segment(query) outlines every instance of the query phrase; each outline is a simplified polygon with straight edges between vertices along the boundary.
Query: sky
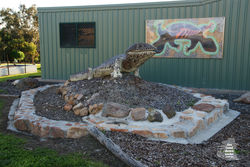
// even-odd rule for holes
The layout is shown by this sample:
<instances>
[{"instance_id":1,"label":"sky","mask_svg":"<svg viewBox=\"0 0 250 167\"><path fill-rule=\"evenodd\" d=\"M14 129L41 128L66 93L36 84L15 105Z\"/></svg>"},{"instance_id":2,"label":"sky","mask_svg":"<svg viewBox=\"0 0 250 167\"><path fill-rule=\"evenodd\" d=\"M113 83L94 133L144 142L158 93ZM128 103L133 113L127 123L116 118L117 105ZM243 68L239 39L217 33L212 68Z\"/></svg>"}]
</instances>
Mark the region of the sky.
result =
<instances>
[{"instance_id":1,"label":"sky","mask_svg":"<svg viewBox=\"0 0 250 167\"><path fill-rule=\"evenodd\" d=\"M21 4L25 4L27 8L28 7L29 7L33 4L34 4L38 7L45 7L64 6L83 6L94 5L111 4L115 4L134 3L151 2L170 1L178 1L176 0L1 0L0 7L1 8L9 8L18 9L18 6Z\"/></svg>"}]
</instances>

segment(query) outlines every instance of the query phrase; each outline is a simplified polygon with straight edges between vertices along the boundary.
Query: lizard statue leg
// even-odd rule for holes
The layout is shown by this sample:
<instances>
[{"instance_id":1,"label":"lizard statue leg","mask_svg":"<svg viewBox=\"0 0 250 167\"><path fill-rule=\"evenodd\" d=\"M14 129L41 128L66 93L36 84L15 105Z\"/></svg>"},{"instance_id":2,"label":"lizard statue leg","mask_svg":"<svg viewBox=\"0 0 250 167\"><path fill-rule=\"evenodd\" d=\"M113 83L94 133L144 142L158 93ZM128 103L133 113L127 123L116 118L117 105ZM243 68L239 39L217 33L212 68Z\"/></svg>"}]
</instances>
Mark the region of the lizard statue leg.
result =
<instances>
[{"instance_id":1,"label":"lizard statue leg","mask_svg":"<svg viewBox=\"0 0 250 167\"><path fill-rule=\"evenodd\" d=\"M134 72L134 74L135 76L140 78L139 72L139 68L137 68Z\"/></svg>"}]
</instances>

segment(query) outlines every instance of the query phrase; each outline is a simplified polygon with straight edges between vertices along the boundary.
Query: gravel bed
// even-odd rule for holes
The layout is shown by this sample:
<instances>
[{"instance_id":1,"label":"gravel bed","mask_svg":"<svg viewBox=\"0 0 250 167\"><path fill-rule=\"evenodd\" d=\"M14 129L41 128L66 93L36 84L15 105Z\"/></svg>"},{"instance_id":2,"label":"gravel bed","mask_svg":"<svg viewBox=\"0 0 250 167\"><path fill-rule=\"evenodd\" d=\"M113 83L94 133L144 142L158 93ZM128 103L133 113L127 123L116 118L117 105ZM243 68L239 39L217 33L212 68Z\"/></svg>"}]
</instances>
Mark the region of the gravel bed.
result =
<instances>
[{"instance_id":1,"label":"gravel bed","mask_svg":"<svg viewBox=\"0 0 250 167\"><path fill-rule=\"evenodd\" d=\"M0 90L2 90L0 93L1 94L5 94L16 95L20 95L22 90L17 89L13 84L12 86L12 82L15 80L9 80L5 82L0 82Z\"/></svg>"},{"instance_id":2,"label":"gravel bed","mask_svg":"<svg viewBox=\"0 0 250 167\"><path fill-rule=\"evenodd\" d=\"M189 107L199 100L191 95L185 92L162 84L150 82L141 79L132 75L128 74L124 74L122 78L113 79L107 78L95 78L91 80L84 80L75 82L71 82L67 87L68 91L68 95L73 94L83 94L85 98L81 102L86 105L87 100L90 99L93 94L99 94L92 100L91 100L90 104L113 102L129 106L130 107L138 107L153 108L162 109L166 104L170 105L177 111L181 111Z\"/></svg>"},{"instance_id":3,"label":"gravel bed","mask_svg":"<svg viewBox=\"0 0 250 167\"><path fill-rule=\"evenodd\" d=\"M122 78L112 80L108 78L101 79L101 78L90 80L86 80L82 81L72 82L67 86L69 90L69 94L77 94L82 93L86 99L82 101L83 105L94 93L100 93L97 97L90 102L94 104L97 103L114 102L126 105L130 107L144 107L148 108L151 107L161 109L167 104L173 105L171 106L178 111L182 111L199 100L191 95L183 91L178 90L178 89L156 83L148 82L133 76L134 75L126 75ZM59 120L71 121L76 122L82 121L80 116L73 115L73 112L67 112L62 109L66 103L63 99L62 96L57 94L56 91L59 87L52 87L42 92L38 92L35 97L34 103L36 108L36 114L50 119Z\"/></svg>"},{"instance_id":4,"label":"gravel bed","mask_svg":"<svg viewBox=\"0 0 250 167\"><path fill-rule=\"evenodd\" d=\"M21 95L21 92L25 90L23 90L19 89L11 83L15 81L16 80L11 79L9 80L8 80L4 82L0 82L0 94L18 95ZM38 86L37 87L43 86L49 84L54 84L57 82L38 82Z\"/></svg>"},{"instance_id":5,"label":"gravel bed","mask_svg":"<svg viewBox=\"0 0 250 167\"><path fill-rule=\"evenodd\" d=\"M182 145L184 144L171 143L159 141L150 141L143 137L136 135L127 133L115 132L105 132L105 134L121 147L123 151L124 151L134 158L149 166L155 167L159 166L169 166L173 167L188 166L192 167L197 166L205 166L203 167L212 166L225 166L250 167L250 105L245 104L241 103L234 103L232 100L240 96L240 94L236 95L227 94L211 94L216 98L228 99L230 104L230 108L241 112L241 115L228 125L221 130L211 138L207 141L200 144L190 144ZM227 161L220 158L216 155L218 147L222 145L222 141L226 140L231 137L235 139L236 143L238 144L237 148L237 155L240 160L234 161ZM212 93L206 92L210 94Z\"/></svg>"},{"instance_id":6,"label":"gravel bed","mask_svg":"<svg viewBox=\"0 0 250 167\"><path fill-rule=\"evenodd\" d=\"M50 119L57 120L61 120L77 122L81 122L82 120L80 116L76 116L73 112L68 112L63 110L64 105L66 104L62 97L56 93L56 89L59 87L51 87L42 92L38 92L35 97L34 99L34 103L36 108L36 114L40 116L43 116Z\"/></svg>"}]
</instances>

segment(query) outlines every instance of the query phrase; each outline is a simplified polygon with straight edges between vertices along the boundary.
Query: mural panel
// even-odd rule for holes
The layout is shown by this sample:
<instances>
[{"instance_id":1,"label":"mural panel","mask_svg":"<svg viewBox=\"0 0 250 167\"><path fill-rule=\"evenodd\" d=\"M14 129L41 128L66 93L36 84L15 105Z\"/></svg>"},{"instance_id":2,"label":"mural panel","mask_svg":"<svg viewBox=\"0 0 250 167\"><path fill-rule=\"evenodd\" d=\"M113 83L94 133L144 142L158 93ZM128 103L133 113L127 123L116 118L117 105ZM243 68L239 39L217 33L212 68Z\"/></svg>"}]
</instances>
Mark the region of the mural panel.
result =
<instances>
[{"instance_id":1,"label":"mural panel","mask_svg":"<svg viewBox=\"0 0 250 167\"><path fill-rule=\"evenodd\" d=\"M223 58L223 52L224 33L225 17L214 17L212 18L203 18L181 19L152 20L146 20L146 43L153 44L158 50L160 52L153 57L179 58Z\"/></svg>"}]
</instances>

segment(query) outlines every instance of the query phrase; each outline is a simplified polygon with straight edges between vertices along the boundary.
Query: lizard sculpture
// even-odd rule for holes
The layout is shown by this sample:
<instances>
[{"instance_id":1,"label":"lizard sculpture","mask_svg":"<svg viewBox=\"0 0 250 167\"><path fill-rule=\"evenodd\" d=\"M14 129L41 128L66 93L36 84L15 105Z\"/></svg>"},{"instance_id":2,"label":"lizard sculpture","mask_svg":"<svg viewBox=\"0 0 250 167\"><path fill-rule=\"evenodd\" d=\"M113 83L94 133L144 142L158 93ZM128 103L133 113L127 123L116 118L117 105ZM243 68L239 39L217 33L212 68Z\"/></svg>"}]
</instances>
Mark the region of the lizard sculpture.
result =
<instances>
[{"instance_id":1,"label":"lizard sculpture","mask_svg":"<svg viewBox=\"0 0 250 167\"><path fill-rule=\"evenodd\" d=\"M113 57L94 69L90 68L89 67L87 71L78 73L70 76L70 81L75 81L88 79L104 77L105 76L109 76L109 75L115 78L117 77L121 77L123 72L125 73L134 72L135 76L139 76L139 67L155 54L157 53L157 49L153 46L149 44L145 43L136 43L131 46L126 50L125 54L118 55Z\"/></svg>"}]
</instances>

